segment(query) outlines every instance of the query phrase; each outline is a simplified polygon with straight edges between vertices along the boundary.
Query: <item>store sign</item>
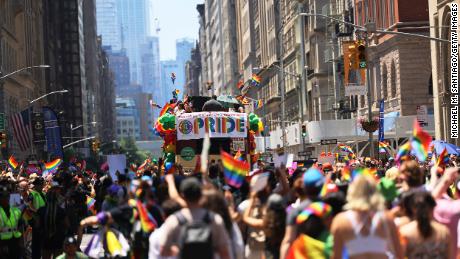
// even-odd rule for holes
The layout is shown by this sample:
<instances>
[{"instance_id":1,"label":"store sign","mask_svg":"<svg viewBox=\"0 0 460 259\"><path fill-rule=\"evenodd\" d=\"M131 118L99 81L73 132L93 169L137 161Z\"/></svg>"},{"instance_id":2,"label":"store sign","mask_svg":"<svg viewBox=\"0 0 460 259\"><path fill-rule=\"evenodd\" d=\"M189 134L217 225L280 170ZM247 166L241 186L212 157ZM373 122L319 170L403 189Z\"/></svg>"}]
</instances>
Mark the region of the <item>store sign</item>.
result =
<instances>
[{"instance_id":1,"label":"store sign","mask_svg":"<svg viewBox=\"0 0 460 259\"><path fill-rule=\"evenodd\" d=\"M193 148L189 147L185 147L181 150L180 154L181 158L187 161L192 161L195 156L195 152Z\"/></svg>"},{"instance_id":2,"label":"store sign","mask_svg":"<svg viewBox=\"0 0 460 259\"><path fill-rule=\"evenodd\" d=\"M199 139L204 138L205 134L209 134L210 138L247 138L247 114L243 113L229 112L199 112L197 113L185 113L176 117L177 137L178 140L182 140Z\"/></svg>"},{"instance_id":3,"label":"store sign","mask_svg":"<svg viewBox=\"0 0 460 259\"><path fill-rule=\"evenodd\" d=\"M232 149L235 153L236 152L239 150L242 152L245 152L245 139L243 138L236 138L232 139Z\"/></svg>"},{"instance_id":4,"label":"store sign","mask_svg":"<svg viewBox=\"0 0 460 259\"><path fill-rule=\"evenodd\" d=\"M366 87L363 85L348 85L346 86L345 87L345 96L350 96L363 95L367 95L367 87Z\"/></svg>"}]
</instances>

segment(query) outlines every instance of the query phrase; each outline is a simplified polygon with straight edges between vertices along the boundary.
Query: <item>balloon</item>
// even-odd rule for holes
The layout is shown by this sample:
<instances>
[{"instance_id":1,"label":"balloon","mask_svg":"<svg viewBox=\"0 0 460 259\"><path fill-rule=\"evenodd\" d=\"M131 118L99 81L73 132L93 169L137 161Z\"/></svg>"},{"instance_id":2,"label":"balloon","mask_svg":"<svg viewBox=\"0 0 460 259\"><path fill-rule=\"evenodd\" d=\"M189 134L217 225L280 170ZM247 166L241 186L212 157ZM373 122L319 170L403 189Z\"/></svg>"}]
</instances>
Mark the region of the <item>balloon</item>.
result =
<instances>
[{"instance_id":1,"label":"balloon","mask_svg":"<svg viewBox=\"0 0 460 259\"><path fill-rule=\"evenodd\" d=\"M175 162L175 154L173 153L166 153L165 161L168 162Z\"/></svg>"},{"instance_id":2,"label":"balloon","mask_svg":"<svg viewBox=\"0 0 460 259\"><path fill-rule=\"evenodd\" d=\"M173 164L172 162L166 162L165 165L165 170L168 171L172 168Z\"/></svg>"},{"instance_id":3,"label":"balloon","mask_svg":"<svg viewBox=\"0 0 460 259\"><path fill-rule=\"evenodd\" d=\"M164 149L165 152L168 153L175 153L176 147L175 145L171 143L171 144L166 145Z\"/></svg>"}]
</instances>

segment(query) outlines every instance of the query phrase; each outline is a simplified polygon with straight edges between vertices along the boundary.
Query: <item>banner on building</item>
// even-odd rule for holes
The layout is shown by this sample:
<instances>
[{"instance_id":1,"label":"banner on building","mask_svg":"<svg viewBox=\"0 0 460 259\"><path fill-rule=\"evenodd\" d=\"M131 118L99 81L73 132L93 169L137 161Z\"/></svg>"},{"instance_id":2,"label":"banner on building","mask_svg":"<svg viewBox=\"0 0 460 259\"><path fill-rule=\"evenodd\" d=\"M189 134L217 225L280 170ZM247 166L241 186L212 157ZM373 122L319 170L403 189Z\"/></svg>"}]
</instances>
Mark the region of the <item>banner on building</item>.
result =
<instances>
[{"instance_id":1,"label":"banner on building","mask_svg":"<svg viewBox=\"0 0 460 259\"><path fill-rule=\"evenodd\" d=\"M32 117L33 137L34 143L37 144L45 142L45 136L44 127L43 114L41 113L34 113L33 112Z\"/></svg>"},{"instance_id":2,"label":"banner on building","mask_svg":"<svg viewBox=\"0 0 460 259\"><path fill-rule=\"evenodd\" d=\"M209 133L210 138L247 138L247 114L243 113L227 112L199 112L197 113L186 113L176 117L177 139L182 140L199 139L204 138L205 134Z\"/></svg>"},{"instance_id":3,"label":"banner on building","mask_svg":"<svg viewBox=\"0 0 460 259\"><path fill-rule=\"evenodd\" d=\"M383 142L384 138L384 99L382 99L380 100L379 117L379 142Z\"/></svg>"},{"instance_id":4,"label":"banner on building","mask_svg":"<svg viewBox=\"0 0 460 259\"><path fill-rule=\"evenodd\" d=\"M47 107L43 107L43 116L45 132L45 136L47 145L47 151L51 158L51 159L60 158L64 158L63 153L61 140L61 136L60 127L55 112L51 109Z\"/></svg>"}]
</instances>

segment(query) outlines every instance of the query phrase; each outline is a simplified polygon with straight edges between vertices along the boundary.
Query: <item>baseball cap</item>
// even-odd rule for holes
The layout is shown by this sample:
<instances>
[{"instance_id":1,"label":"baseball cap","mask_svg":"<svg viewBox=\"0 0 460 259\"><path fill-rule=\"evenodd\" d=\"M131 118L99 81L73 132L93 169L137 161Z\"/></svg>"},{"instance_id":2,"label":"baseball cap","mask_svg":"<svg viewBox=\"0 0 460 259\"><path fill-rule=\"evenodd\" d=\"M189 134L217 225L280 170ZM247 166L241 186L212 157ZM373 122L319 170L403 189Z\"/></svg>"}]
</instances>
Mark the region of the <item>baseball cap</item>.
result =
<instances>
[{"instance_id":1,"label":"baseball cap","mask_svg":"<svg viewBox=\"0 0 460 259\"><path fill-rule=\"evenodd\" d=\"M311 167L313 168L310 168L304 173L303 178L303 182L305 187L320 187L322 186L324 182L324 178L323 174L318 170L320 169L315 168Z\"/></svg>"},{"instance_id":2,"label":"baseball cap","mask_svg":"<svg viewBox=\"0 0 460 259\"><path fill-rule=\"evenodd\" d=\"M377 187L380 192L384 197L386 201L390 202L394 200L398 195L398 191L394 181L384 177L385 178L381 178L379 183Z\"/></svg>"}]
</instances>

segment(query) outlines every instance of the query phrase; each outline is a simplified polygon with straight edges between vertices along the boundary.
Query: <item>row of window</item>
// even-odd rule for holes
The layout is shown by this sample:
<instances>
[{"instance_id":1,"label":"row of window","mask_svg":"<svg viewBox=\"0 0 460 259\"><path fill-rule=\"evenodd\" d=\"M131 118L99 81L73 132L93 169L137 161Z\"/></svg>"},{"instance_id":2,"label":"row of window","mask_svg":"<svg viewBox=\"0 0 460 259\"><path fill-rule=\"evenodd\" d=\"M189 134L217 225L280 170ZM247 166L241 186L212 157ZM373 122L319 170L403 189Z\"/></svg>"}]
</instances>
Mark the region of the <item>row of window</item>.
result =
<instances>
[{"instance_id":1,"label":"row of window","mask_svg":"<svg viewBox=\"0 0 460 259\"><path fill-rule=\"evenodd\" d=\"M356 21L359 25L363 25L369 21L375 21L378 28L388 28L396 22L395 15L395 5L394 0L363 0L357 3Z\"/></svg>"}]
</instances>

